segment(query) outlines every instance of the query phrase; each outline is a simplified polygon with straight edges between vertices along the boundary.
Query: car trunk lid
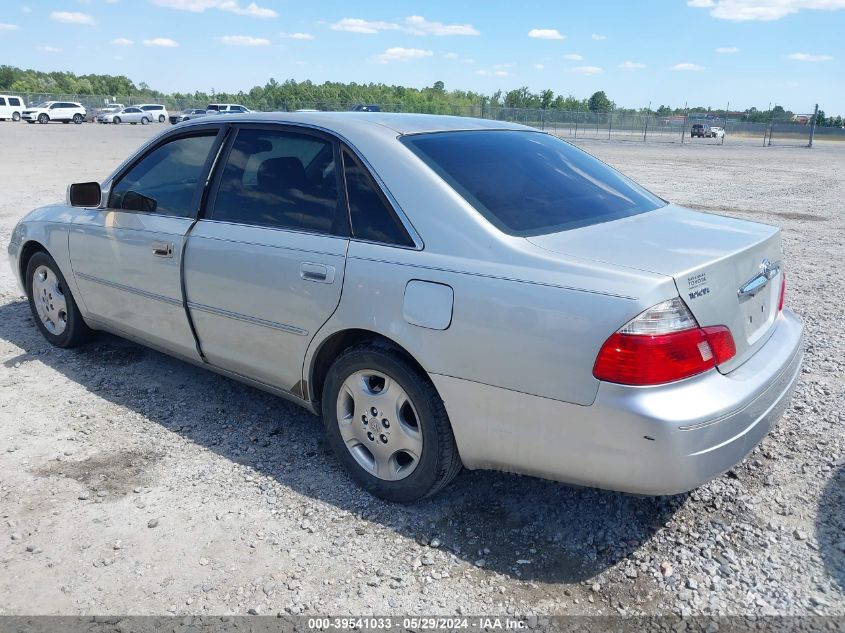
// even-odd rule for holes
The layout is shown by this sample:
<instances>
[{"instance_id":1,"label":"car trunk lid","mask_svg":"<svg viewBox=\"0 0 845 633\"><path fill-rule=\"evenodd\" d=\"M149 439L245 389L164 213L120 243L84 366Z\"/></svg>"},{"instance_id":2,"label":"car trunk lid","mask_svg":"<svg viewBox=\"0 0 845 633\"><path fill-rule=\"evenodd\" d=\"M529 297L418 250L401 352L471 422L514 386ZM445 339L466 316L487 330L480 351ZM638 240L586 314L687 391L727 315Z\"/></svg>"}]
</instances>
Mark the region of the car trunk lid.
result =
<instances>
[{"instance_id":1,"label":"car trunk lid","mask_svg":"<svg viewBox=\"0 0 845 633\"><path fill-rule=\"evenodd\" d=\"M731 330L736 346L736 356L718 367L721 372L728 373L749 358L768 339L778 312L779 295L782 278L779 269L781 254L780 229L768 225L704 213L670 205L661 209L623 219L573 230L527 238L532 243L551 252L672 276L680 296L689 307L700 326L725 325ZM765 274L761 275L766 261L769 265Z\"/></svg>"}]
</instances>

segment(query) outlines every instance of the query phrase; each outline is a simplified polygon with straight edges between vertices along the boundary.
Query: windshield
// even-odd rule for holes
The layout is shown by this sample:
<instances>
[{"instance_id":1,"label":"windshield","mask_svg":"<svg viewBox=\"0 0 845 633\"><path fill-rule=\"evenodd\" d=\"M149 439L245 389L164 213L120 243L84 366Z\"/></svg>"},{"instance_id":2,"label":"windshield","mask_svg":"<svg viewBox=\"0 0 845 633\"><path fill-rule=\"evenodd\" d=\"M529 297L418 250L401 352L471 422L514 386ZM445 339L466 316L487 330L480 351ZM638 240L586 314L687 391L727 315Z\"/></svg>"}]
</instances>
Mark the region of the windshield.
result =
<instances>
[{"instance_id":1,"label":"windshield","mask_svg":"<svg viewBox=\"0 0 845 633\"><path fill-rule=\"evenodd\" d=\"M38 108L47 108L53 103L51 102L41 102L36 105L31 107Z\"/></svg>"},{"instance_id":2,"label":"windshield","mask_svg":"<svg viewBox=\"0 0 845 633\"><path fill-rule=\"evenodd\" d=\"M484 216L506 234L518 236L534 236L601 223L653 210L667 204L663 201L599 160L557 137L540 132L487 130L434 133L405 136L402 141Z\"/></svg>"}]
</instances>

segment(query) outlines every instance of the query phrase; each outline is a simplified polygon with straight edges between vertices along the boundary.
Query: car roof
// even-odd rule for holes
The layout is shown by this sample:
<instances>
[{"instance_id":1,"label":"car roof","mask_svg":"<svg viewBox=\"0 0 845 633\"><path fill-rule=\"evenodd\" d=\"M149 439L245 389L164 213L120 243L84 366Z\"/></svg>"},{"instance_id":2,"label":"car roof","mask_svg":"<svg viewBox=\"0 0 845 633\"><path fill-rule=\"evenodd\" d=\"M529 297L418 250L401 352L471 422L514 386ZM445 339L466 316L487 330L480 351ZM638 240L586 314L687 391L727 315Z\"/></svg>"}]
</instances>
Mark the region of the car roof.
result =
<instances>
[{"instance_id":1,"label":"car roof","mask_svg":"<svg viewBox=\"0 0 845 633\"><path fill-rule=\"evenodd\" d=\"M380 129L400 135L466 130L529 130L525 126L508 122L467 117L439 115L373 112L273 112L271 113L255 113L231 115L226 118L226 122L279 123L303 124L325 129L342 135L376 129Z\"/></svg>"}]
</instances>

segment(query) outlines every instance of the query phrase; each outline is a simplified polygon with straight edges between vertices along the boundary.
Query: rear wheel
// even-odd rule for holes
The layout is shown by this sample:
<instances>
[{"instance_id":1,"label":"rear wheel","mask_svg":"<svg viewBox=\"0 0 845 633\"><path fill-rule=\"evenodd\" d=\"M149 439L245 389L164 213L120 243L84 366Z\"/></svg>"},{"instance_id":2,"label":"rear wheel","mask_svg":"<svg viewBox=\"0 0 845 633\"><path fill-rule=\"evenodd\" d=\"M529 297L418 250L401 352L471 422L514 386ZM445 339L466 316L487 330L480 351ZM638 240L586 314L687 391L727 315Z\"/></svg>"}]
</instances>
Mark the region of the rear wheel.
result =
<instances>
[{"instance_id":1,"label":"rear wheel","mask_svg":"<svg viewBox=\"0 0 845 633\"><path fill-rule=\"evenodd\" d=\"M43 113L38 116L37 120L38 120L39 124L45 124L49 122L49 116Z\"/></svg>"},{"instance_id":2,"label":"rear wheel","mask_svg":"<svg viewBox=\"0 0 845 633\"><path fill-rule=\"evenodd\" d=\"M329 371L323 391L322 408L328 439L338 458L356 482L370 494L395 502L410 502L435 494L447 485L459 472L462 466L444 404L429 379L398 350L387 344L372 342L347 349L335 361Z\"/></svg>"},{"instance_id":3,"label":"rear wheel","mask_svg":"<svg viewBox=\"0 0 845 633\"><path fill-rule=\"evenodd\" d=\"M164 123L166 119L167 118L163 115L159 115L158 121L160 122L158 123Z\"/></svg>"},{"instance_id":4,"label":"rear wheel","mask_svg":"<svg viewBox=\"0 0 845 633\"><path fill-rule=\"evenodd\" d=\"M14 112L12 117L13 121L17 122L20 121L21 117L20 113L18 112Z\"/></svg>"},{"instance_id":5,"label":"rear wheel","mask_svg":"<svg viewBox=\"0 0 845 633\"><path fill-rule=\"evenodd\" d=\"M91 338L93 331L85 324L64 278L54 260L44 251L33 254L28 263L26 275L26 288L32 315L40 331L51 344L64 348L78 346Z\"/></svg>"}]
</instances>

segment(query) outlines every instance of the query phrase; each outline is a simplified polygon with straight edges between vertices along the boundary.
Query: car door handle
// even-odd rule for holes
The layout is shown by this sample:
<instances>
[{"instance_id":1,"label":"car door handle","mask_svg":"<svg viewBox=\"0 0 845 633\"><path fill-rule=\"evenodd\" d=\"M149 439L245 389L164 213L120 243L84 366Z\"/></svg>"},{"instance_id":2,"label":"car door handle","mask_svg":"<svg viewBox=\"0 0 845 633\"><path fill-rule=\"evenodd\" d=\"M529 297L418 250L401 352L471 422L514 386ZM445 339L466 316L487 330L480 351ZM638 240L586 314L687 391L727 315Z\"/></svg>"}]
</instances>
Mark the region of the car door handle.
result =
<instances>
[{"instance_id":1,"label":"car door handle","mask_svg":"<svg viewBox=\"0 0 845 633\"><path fill-rule=\"evenodd\" d=\"M166 257L168 258L173 257L173 244L169 242L156 241L152 243L152 251L153 255L160 257Z\"/></svg>"},{"instance_id":2,"label":"car door handle","mask_svg":"<svg viewBox=\"0 0 845 633\"><path fill-rule=\"evenodd\" d=\"M322 264L307 262L301 262L300 275L303 280L329 284L333 283L335 276L335 267Z\"/></svg>"}]
</instances>

